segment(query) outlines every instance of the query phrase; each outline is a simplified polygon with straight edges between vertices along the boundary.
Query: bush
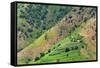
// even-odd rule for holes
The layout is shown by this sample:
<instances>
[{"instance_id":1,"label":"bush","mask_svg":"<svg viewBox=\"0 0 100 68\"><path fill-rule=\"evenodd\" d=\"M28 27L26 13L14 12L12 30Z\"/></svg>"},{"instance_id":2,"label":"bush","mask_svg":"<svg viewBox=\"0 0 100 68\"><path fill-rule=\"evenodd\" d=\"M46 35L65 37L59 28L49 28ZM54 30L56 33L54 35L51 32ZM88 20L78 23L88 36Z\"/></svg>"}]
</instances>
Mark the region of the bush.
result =
<instances>
[{"instance_id":1,"label":"bush","mask_svg":"<svg viewBox=\"0 0 100 68\"><path fill-rule=\"evenodd\" d=\"M35 60L36 61L40 59L39 57L36 57Z\"/></svg>"},{"instance_id":2,"label":"bush","mask_svg":"<svg viewBox=\"0 0 100 68\"><path fill-rule=\"evenodd\" d=\"M70 14L69 18L71 19L72 17Z\"/></svg>"},{"instance_id":3,"label":"bush","mask_svg":"<svg viewBox=\"0 0 100 68\"><path fill-rule=\"evenodd\" d=\"M49 49L48 52L49 53L52 51Z\"/></svg>"},{"instance_id":4,"label":"bush","mask_svg":"<svg viewBox=\"0 0 100 68\"><path fill-rule=\"evenodd\" d=\"M71 46L71 50L74 50L76 48L72 47Z\"/></svg>"},{"instance_id":5,"label":"bush","mask_svg":"<svg viewBox=\"0 0 100 68\"><path fill-rule=\"evenodd\" d=\"M80 11L76 13L78 13L80 16L81 12Z\"/></svg>"},{"instance_id":6,"label":"bush","mask_svg":"<svg viewBox=\"0 0 100 68\"><path fill-rule=\"evenodd\" d=\"M73 42L77 42L77 40L80 40L81 41L83 37L78 34L74 34L70 36L70 40Z\"/></svg>"},{"instance_id":7,"label":"bush","mask_svg":"<svg viewBox=\"0 0 100 68\"><path fill-rule=\"evenodd\" d=\"M56 47L53 47L54 50Z\"/></svg>"},{"instance_id":8,"label":"bush","mask_svg":"<svg viewBox=\"0 0 100 68\"><path fill-rule=\"evenodd\" d=\"M43 57L45 54L44 53L40 53L40 57Z\"/></svg>"},{"instance_id":9,"label":"bush","mask_svg":"<svg viewBox=\"0 0 100 68\"><path fill-rule=\"evenodd\" d=\"M48 40L47 34L46 33L44 37L46 41L47 40Z\"/></svg>"},{"instance_id":10,"label":"bush","mask_svg":"<svg viewBox=\"0 0 100 68\"><path fill-rule=\"evenodd\" d=\"M34 31L30 28L29 27L27 31L29 32L31 32Z\"/></svg>"},{"instance_id":11,"label":"bush","mask_svg":"<svg viewBox=\"0 0 100 68\"><path fill-rule=\"evenodd\" d=\"M25 58L25 63L27 63L32 60L28 57Z\"/></svg>"},{"instance_id":12,"label":"bush","mask_svg":"<svg viewBox=\"0 0 100 68\"><path fill-rule=\"evenodd\" d=\"M78 46L75 46L75 50L79 49L78 48Z\"/></svg>"},{"instance_id":13,"label":"bush","mask_svg":"<svg viewBox=\"0 0 100 68\"><path fill-rule=\"evenodd\" d=\"M58 44L59 47L61 44Z\"/></svg>"},{"instance_id":14,"label":"bush","mask_svg":"<svg viewBox=\"0 0 100 68\"><path fill-rule=\"evenodd\" d=\"M60 59L55 60L58 62L60 62Z\"/></svg>"},{"instance_id":15,"label":"bush","mask_svg":"<svg viewBox=\"0 0 100 68\"><path fill-rule=\"evenodd\" d=\"M73 13L74 12L78 11L76 9L72 9Z\"/></svg>"},{"instance_id":16,"label":"bush","mask_svg":"<svg viewBox=\"0 0 100 68\"><path fill-rule=\"evenodd\" d=\"M66 56L69 56L67 53Z\"/></svg>"},{"instance_id":17,"label":"bush","mask_svg":"<svg viewBox=\"0 0 100 68\"><path fill-rule=\"evenodd\" d=\"M65 48L65 52L67 52L71 50L69 48Z\"/></svg>"},{"instance_id":18,"label":"bush","mask_svg":"<svg viewBox=\"0 0 100 68\"><path fill-rule=\"evenodd\" d=\"M82 47L83 48L84 48L83 44Z\"/></svg>"},{"instance_id":19,"label":"bush","mask_svg":"<svg viewBox=\"0 0 100 68\"><path fill-rule=\"evenodd\" d=\"M87 17L84 17L84 22L85 22L89 19Z\"/></svg>"}]
</instances>

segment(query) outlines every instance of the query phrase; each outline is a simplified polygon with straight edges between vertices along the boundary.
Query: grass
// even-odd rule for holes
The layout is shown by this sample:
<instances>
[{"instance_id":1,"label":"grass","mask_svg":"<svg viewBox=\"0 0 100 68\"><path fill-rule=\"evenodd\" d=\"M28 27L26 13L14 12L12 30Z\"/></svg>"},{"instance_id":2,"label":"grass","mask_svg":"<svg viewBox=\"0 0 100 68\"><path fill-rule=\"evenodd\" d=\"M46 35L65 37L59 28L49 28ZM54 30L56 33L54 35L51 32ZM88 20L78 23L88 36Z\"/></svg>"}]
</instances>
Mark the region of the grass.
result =
<instances>
[{"instance_id":1,"label":"grass","mask_svg":"<svg viewBox=\"0 0 100 68\"><path fill-rule=\"evenodd\" d=\"M88 58L84 56L80 56L80 51L78 50L74 50L72 51L66 52L62 52L59 54L54 55L50 56L49 55L49 54L44 56L44 57L39 60L35 62L32 61L28 64L32 64L35 63L33 64L37 63L35 64L43 63L47 63L60 62L64 62L77 61L82 61L87 59Z\"/></svg>"},{"instance_id":2,"label":"grass","mask_svg":"<svg viewBox=\"0 0 100 68\"><path fill-rule=\"evenodd\" d=\"M38 47L36 46L44 45L46 41L45 42L44 35L46 34L44 34L37 39L31 44L27 47L24 49L27 50L28 49Z\"/></svg>"}]
</instances>

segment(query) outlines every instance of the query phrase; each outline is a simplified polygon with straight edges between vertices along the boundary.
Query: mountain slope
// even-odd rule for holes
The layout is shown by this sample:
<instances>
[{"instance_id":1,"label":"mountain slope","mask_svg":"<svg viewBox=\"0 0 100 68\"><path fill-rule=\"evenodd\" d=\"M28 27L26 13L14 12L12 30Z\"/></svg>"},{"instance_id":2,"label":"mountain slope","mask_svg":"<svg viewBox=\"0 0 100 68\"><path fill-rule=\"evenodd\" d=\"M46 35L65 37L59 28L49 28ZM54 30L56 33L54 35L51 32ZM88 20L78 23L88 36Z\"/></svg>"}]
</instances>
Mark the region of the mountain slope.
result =
<instances>
[{"instance_id":1,"label":"mountain slope","mask_svg":"<svg viewBox=\"0 0 100 68\"><path fill-rule=\"evenodd\" d=\"M96 31L95 33L96 26L95 28L96 18L94 17L90 19L84 24L83 22L80 27L78 27L75 31L65 38L54 45L49 49L52 51L46 54L42 57L35 61L28 62L30 63L28 64L32 64L47 63L51 63L60 62L64 62L79 61L83 61L92 60L96 60L96 39L95 35ZM86 33L87 33L88 32L91 34L93 35L85 34ZM93 29L88 31L87 31L88 29ZM89 37L86 36L88 35ZM92 38L94 39L91 39Z\"/></svg>"},{"instance_id":2,"label":"mountain slope","mask_svg":"<svg viewBox=\"0 0 100 68\"><path fill-rule=\"evenodd\" d=\"M83 23L84 23L92 17L96 15L94 11L95 11L95 8L78 7L75 7L70 11L71 12L67 14L64 18L51 28L43 34L37 39L34 41L28 46L19 52L18 52L17 56L18 58L17 62L19 63L17 64L26 64L33 60L34 61L38 60L40 58L38 57L44 56L44 52L46 54L49 52L51 52L50 48L55 44L60 41L64 38L68 36L76 30L76 28L77 28ZM76 34L72 37L76 37L74 38L75 39L71 38L72 41L76 41L78 37L80 40L81 36L78 34ZM76 51L75 54L76 52L75 56L76 55L80 53L80 51L74 50ZM82 44L76 43L77 45L81 45ZM61 52L63 51L61 48ZM73 46L72 42L71 45ZM76 48L78 47L76 46L75 46ZM73 54L73 51L71 53ZM75 55L73 55L71 55L73 56ZM84 58L83 56L82 58Z\"/></svg>"},{"instance_id":3,"label":"mountain slope","mask_svg":"<svg viewBox=\"0 0 100 68\"><path fill-rule=\"evenodd\" d=\"M18 21L17 24L17 42L18 40L17 48L17 52L18 52L25 48L26 47L36 39L38 38L45 32L53 26L59 22L57 21L60 21L63 17L64 16L71 10L71 7L61 6L48 5L50 6L47 5L33 4L18 4L17 8L18 6L17 13L18 11L17 18L18 18L17 21Z\"/></svg>"}]
</instances>

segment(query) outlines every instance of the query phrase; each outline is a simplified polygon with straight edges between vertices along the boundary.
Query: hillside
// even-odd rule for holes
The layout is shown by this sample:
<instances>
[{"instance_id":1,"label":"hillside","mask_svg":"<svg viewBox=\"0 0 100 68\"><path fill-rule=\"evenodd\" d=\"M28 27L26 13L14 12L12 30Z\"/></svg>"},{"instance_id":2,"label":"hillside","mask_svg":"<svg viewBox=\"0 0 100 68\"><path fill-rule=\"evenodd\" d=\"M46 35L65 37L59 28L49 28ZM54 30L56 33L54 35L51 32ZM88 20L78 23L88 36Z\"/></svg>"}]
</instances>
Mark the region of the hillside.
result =
<instances>
[{"instance_id":1,"label":"hillside","mask_svg":"<svg viewBox=\"0 0 100 68\"><path fill-rule=\"evenodd\" d=\"M94 18L92 18L86 22L86 27L85 25L84 27L85 24L83 24L78 28L71 34L67 37L60 41L56 44L55 44L50 48L50 52L49 52L43 56L39 59L38 60L29 62L29 64L33 64L34 62L34 64L47 63L63 62L79 61L95 60L96 60L96 41L95 41L96 39L95 34L95 30L91 31L90 32L90 33L94 35L90 35L88 36L92 38L93 36L94 38L92 40L89 38L85 36L88 34L81 35L83 34L83 29L84 31L84 33L85 33L89 32L87 30L90 29L92 29L91 27L94 27L93 29L97 29L96 28L93 26L95 26L96 19ZM88 28L87 27L89 28L86 30L85 30L84 29ZM82 29L80 29L81 27Z\"/></svg>"},{"instance_id":2,"label":"hillside","mask_svg":"<svg viewBox=\"0 0 100 68\"><path fill-rule=\"evenodd\" d=\"M17 8L18 13L17 15L18 19L17 28L18 28L17 33L18 31L17 36L18 45L17 52L21 51L22 49L26 47L36 39L38 38L45 32L53 26L59 22L57 21L60 21L63 17L64 15L68 13L71 9L71 7L59 6L55 6L51 5L47 6L49 5L44 5L34 4L36 5L32 4L18 4L18 10Z\"/></svg>"},{"instance_id":3,"label":"hillside","mask_svg":"<svg viewBox=\"0 0 100 68\"><path fill-rule=\"evenodd\" d=\"M18 58L17 62L19 63L17 64L26 64L43 63L60 62L80 61L89 60L95 60L96 58L96 34L95 36L96 32L95 33L96 29L96 10L95 8L81 7L71 7L70 11L69 11L62 16L61 17L60 19L56 21L52 21L53 25L49 22L48 23L48 24L44 26L47 26L51 24L53 26L49 26L49 27L44 30L46 31L38 30L41 29L38 24L37 28L40 28L35 30L31 32L37 31L42 31L40 35L38 35L39 36L35 38L31 37L33 40L19 51L18 52L17 56ZM60 14L57 15L61 15L61 11L58 12L58 7L56 7L55 11L56 12ZM50 17L52 18L51 20L59 18L54 18ZM45 22L47 23L48 16ZM50 12L51 14L50 15L55 12L51 12L53 13ZM18 40L22 42L24 41L20 40ZM48 13L46 14L48 15L50 14ZM49 9L50 11L51 11L51 9ZM31 35L35 36L34 35L34 34ZM29 33L31 34L30 31ZM23 33L23 35L22 38L24 35ZM27 39L30 37L26 38ZM55 8L54 6L53 8ZM53 16L55 17L55 15ZM30 20L29 18L28 20ZM38 20L40 20L39 18ZM33 28L35 28L34 26ZM26 44L25 42L24 44ZM19 45L21 45L20 43ZM35 34L36 35L38 34Z\"/></svg>"}]
</instances>

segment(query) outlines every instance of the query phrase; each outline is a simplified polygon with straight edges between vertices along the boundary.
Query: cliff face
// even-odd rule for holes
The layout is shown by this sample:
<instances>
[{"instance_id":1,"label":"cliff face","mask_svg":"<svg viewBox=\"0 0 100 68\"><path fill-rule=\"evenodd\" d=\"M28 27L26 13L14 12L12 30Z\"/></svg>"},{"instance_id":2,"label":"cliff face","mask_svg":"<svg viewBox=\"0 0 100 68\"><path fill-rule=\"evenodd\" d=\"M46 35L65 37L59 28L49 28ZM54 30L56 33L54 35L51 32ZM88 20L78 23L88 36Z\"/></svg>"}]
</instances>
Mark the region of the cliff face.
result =
<instances>
[{"instance_id":1,"label":"cliff face","mask_svg":"<svg viewBox=\"0 0 100 68\"><path fill-rule=\"evenodd\" d=\"M18 34L19 47L20 49L20 45L29 45L21 48L23 49L19 51L17 55L18 59L18 61L17 59L18 64L24 64L31 63L29 64L38 63L61 62L66 62L75 60L76 61L96 59L96 26L96 8L80 7L71 7L69 12L67 11L60 17L58 17L62 14L63 14L61 10L68 10L64 7L62 8L57 7L56 6L57 10L52 6L48 8L53 8L54 8L54 11L51 11L53 9L48 9L50 13L51 12L52 12L51 14L49 13L47 15L44 19L45 24L44 25L46 26L42 26L43 29L42 30L39 30L36 32L42 31L39 37L35 37L33 41L31 38L32 42L29 44L28 42L24 42L28 40L29 39L25 37L28 35L19 31ZM36 31L36 28L40 28L37 25L35 29L34 27L33 29L31 25L30 28L29 30L28 28L29 33L32 32ZM46 22L48 22L48 18L52 20L53 26L49 21L48 25L50 24L49 28L47 28ZM59 14L55 14L58 15L57 18L56 17L56 16L53 18L50 18L48 17L54 13L54 12ZM59 20L57 21L53 21L54 18ZM32 36L36 35L38 35L33 33ZM32 20L31 24L34 22ZM67 57L64 55L65 53L67 56ZM58 9L59 8L59 13L58 11L57 13ZM38 22L42 23L42 22L38 21L37 24ZM53 54L51 57L50 54ZM73 56L68 56L68 55L72 55ZM75 55L73 54L75 51ZM26 25L22 25L25 26L26 28ZM44 28L43 28L44 27L45 27L45 30ZM57 57L59 58L54 58ZM25 24L27 24L26 22ZM24 39L28 39L26 40ZM62 55L62 59L61 57ZM41 18L41 15L40 16ZM35 24L34 25L35 27ZM74 59L71 59L72 58Z\"/></svg>"}]
</instances>

